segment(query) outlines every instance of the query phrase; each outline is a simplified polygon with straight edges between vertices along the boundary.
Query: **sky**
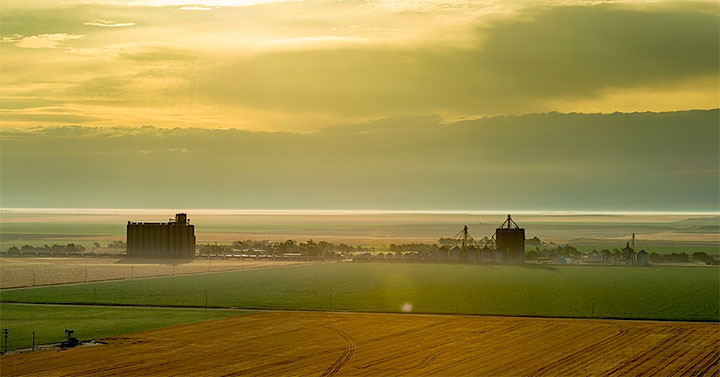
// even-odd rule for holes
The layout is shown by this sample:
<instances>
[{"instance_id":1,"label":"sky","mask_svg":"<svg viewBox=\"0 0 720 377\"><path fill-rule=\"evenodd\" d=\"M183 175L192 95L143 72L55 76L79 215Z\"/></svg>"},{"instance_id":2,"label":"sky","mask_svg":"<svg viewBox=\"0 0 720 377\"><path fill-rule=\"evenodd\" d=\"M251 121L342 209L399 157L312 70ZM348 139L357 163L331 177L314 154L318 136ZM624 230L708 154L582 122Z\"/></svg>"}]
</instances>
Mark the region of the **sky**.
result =
<instances>
[{"instance_id":1,"label":"sky","mask_svg":"<svg viewBox=\"0 0 720 377\"><path fill-rule=\"evenodd\" d=\"M0 4L0 207L35 207L384 209L675 210L720 211L718 112L720 105L720 7L714 1L688 1L398 0L137 0L5 1Z\"/></svg>"},{"instance_id":2,"label":"sky","mask_svg":"<svg viewBox=\"0 0 720 377\"><path fill-rule=\"evenodd\" d=\"M495 117L451 122L432 116L385 119L352 126L329 127L314 133L262 132L232 129L132 127L58 127L5 131L0 146L0 187L2 207L121 208L428 210L540 211L547 210L604 211L690 211L717 212L720 192L718 177L720 131L717 125L719 109L664 113L567 114L555 113Z\"/></svg>"}]
</instances>

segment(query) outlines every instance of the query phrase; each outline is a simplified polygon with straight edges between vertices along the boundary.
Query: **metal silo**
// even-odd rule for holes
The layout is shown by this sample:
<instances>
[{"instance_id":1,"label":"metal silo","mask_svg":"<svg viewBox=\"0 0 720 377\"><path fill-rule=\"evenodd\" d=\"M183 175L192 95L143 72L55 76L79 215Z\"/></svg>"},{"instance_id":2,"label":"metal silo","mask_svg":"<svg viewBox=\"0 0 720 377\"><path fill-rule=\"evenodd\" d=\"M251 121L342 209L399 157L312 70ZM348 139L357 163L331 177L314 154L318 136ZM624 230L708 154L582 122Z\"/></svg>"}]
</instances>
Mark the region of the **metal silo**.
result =
<instances>
[{"instance_id":1,"label":"metal silo","mask_svg":"<svg viewBox=\"0 0 720 377\"><path fill-rule=\"evenodd\" d=\"M496 231L495 235L497 250L502 251L503 255L503 262L510 263L524 263L525 243L525 230L517 225L512 219L509 214L507 219Z\"/></svg>"}]
</instances>

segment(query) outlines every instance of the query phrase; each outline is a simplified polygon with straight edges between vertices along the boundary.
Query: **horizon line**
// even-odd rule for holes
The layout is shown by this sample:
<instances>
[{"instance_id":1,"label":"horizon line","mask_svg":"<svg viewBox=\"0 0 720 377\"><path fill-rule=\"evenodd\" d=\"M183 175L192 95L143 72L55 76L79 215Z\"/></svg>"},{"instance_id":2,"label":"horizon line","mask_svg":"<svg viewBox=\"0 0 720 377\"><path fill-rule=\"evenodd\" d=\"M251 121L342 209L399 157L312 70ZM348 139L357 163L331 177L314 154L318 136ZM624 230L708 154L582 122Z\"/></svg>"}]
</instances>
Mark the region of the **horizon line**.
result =
<instances>
[{"instance_id":1,"label":"horizon line","mask_svg":"<svg viewBox=\"0 0 720 377\"><path fill-rule=\"evenodd\" d=\"M328 209L209 209L147 208L45 208L25 207L5 208L0 206L0 214L13 213L40 213L63 214L149 214L190 212L201 215L334 215L380 215L403 214L431 214L440 215L444 214L457 215L503 215L507 214L530 215L581 216L588 216L597 215L601 216L644 215L677 215L700 216L720 216L720 211L604 211L582 210L378 210Z\"/></svg>"},{"instance_id":2,"label":"horizon line","mask_svg":"<svg viewBox=\"0 0 720 377\"><path fill-rule=\"evenodd\" d=\"M97 128L120 129L132 129L151 128L171 130L178 129L219 130L225 131L230 130L253 132L284 133L308 133L340 127L350 127L367 123L369 121L398 119L404 117L383 117L377 118L371 117L363 121L330 125L317 128L312 131L292 131L286 130L242 128L231 126L206 127L188 126L160 126L153 124L137 124L133 125L103 124L97 125L69 124L45 125L41 124L31 125L16 125L4 126L5 130L16 130L29 131L41 129L68 128ZM567 112L554 110L523 113L493 114L478 114L468 117L460 116L450 121L441 114L427 114L416 116L421 118L428 117L444 119L441 123L449 124L469 121L486 120L500 118L534 116L541 115L621 115L656 114L660 115L687 112L696 112L719 111L720 106L705 108L693 108L658 111L648 110L620 111L597 111L585 112L571 111Z\"/></svg>"}]
</instances>

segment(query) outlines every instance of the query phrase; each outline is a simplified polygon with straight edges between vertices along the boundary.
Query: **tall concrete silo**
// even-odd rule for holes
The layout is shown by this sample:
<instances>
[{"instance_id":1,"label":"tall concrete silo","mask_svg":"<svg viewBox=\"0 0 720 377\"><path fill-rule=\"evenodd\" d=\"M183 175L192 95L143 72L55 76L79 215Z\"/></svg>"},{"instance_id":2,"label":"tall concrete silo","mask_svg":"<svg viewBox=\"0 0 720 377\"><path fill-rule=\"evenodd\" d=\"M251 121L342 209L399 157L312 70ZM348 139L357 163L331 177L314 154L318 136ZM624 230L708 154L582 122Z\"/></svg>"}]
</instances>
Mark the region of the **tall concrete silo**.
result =
<instances>
[{"instance_id":1,"label":"tall concrete silo","mask_svg":"<svg viewBox=\"0 0 720 377\"><path fill-rule=\"evenodd\" d=\"M134 222L128 221L127 228L127 257L152 258L173 258L180 257L182 258L193 257L195 253L196 241L194 230L194 225L188 224L187 214L181 213L176 215L175 219L168 222L161 223L149 222Z\"/></svg>"}]
</instances>

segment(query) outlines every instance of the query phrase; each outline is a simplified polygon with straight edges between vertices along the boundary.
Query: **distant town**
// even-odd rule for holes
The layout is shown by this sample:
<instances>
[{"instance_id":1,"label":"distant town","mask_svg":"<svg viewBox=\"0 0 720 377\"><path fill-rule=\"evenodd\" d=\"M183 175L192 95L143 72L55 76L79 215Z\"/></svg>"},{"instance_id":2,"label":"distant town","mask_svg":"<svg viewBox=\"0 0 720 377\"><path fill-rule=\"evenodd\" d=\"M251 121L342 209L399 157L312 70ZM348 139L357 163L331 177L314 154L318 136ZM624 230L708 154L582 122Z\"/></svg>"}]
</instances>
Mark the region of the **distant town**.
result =
<instances>
[{"instance_id":1,"label":"distant town","mask_svg":"<svg viewBox=\"0 0 720 377\"><path fill-rule=\"evenodd\" d=\"M470 264L523 263L531 264L648 266L653 264L720 265L720 258L701 251L689 253L685 252L660 253L644 250L635 250L635 234L631 241L612 249L605 248L598 250L582 251L570 244L558 244L543 241L537 237L525 238L525 230L517 225L509 216L491 237L474 238L469 234L466 226L453 237L441 237L434 243L406 243L381 246L353 245L323 241L271 240L253 240L235 241L229 244L207 243L196 244L194 226L190 224L186 214L180 213L175 218L163 223L129 222L126 241L113 241L105 245L95 242L90 248L74 243L37 246L12 246L0 252L0 257L67 257L166 258L275 259L290 260L340 260L360 262L421 263L466 263Z\"/></svg>"}]
</instances>

